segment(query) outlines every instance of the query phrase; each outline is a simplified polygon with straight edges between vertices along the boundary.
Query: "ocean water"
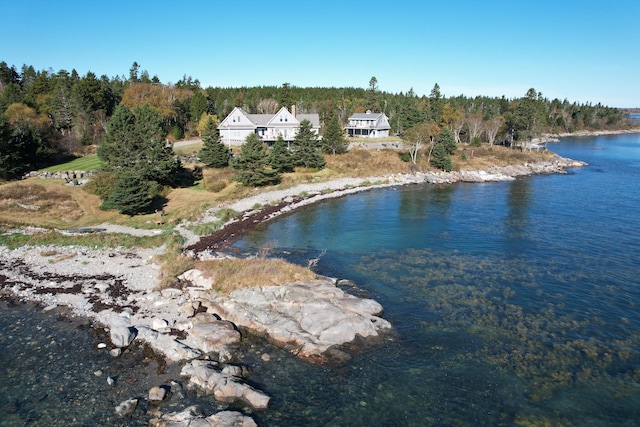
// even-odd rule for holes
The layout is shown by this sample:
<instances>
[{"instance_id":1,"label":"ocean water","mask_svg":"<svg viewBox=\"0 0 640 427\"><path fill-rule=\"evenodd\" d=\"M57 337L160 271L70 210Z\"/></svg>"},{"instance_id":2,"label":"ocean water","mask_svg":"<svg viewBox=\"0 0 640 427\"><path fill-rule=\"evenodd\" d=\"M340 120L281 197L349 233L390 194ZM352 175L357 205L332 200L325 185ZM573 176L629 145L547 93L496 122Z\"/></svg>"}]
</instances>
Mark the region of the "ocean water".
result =
<instances>
[{"instance_id":1,"label":"ocean water","mask_svg":"<svg viewBox=\"0 0 640 427\"><path fill-rule=\"evenodd\" d=\"M301 367L293 360L256 373L275 397L270 410L259 418L267 425L345 425L417 426L538 425L611 426L640 425L640 134L565 139L549 148L561 155L590 163L565 175L526 177L507 183L424 185L373 190L307 207L248 234L236 247L252 251L270 241L281 254L302 263L325 252L318 265L318 273L350 279L385 307L384 317L395 326L397 334L391 341L355 356L350 363L337 369ZM285 370L285 380L274 382Z\"/></svg>"},{"instance_id":2,"label":"ocean water","mask_svg":"<svg viewBox=\"0 0 640 427\"><path fill-rule=\"evenodd\" d=\"M640 134L565 139L549 148L564 156L590 163L565 175L533 176L502 183L408 186L373 190L308 206L249 233L235 245L238 250L251 252L270 242L275 254L303 264L321 255L316 272L355 281L362 294L378 300L385 308L383 316L393 324L396 333L377 345L356 354L342 366L313 366L262 342L246 343L243 359L252 371L252 383L272 396L269 410L250 413L260 426L534 426L639 426L640 422L640 218ZM113 406L128 397L143 396L151 385L178 379L176 367L160 367L139 348L116 360L95 348L103 338L86 327L30 307L0 307L0 425L145 425L150 417L143 407L127 420L113 416ZM197 403L207 413L227 407L187 392L177 394L160 409L175 410ZM105 375L119 375L115 388L106 385ZM270 361L258 357L263 352L270 353Z\"/></svg>"}]
</instances>

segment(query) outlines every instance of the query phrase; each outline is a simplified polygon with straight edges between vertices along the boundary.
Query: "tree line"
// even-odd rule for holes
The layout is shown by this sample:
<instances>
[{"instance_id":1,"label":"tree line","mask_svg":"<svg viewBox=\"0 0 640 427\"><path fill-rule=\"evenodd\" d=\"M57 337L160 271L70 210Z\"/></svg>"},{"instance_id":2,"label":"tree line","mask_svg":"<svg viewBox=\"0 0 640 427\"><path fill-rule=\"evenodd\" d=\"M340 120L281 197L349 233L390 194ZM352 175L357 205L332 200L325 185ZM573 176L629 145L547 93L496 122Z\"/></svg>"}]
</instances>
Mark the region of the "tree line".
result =
<instances>
[{"instance_id":1,"label":"tree line","mask_svg":"<svg viewBox=\"0 0 640 427\"><path fill-rule=\"evenodd\" d=\"M522 98L445 96L436 82L429 95L419 96L411 89L404 93L392 93L379 90L377 78L371 77L368 88L298 87L292 85L227 88L217 87L202 88L198 80L186 75L176 83L164 83L134 62L127 75L109 77L88 71L83 77L74 70L38 70L24 64L20 70L0 61L0 179L18 178L24 171L57 161L62 155L80 155L97 146L99 155L106 160L105 171L111 174L111 183L103 188L127 187L143 181L146 195L157 195L162 185L179 185L183 169L175 159L169 141L197 135L203 138L205 149L200 155L219 157L209 167L226 158L235 169L238 180L248 185L261 185L278 179L279 174L294 166L323 167L317 157L320 152L337 154L347 149L342 129L351 114L368 110L385 113L389 117L391 131L417 147L420 141L428 142L430 163L443 169L447 168L446 153L451 151L452 143L498 143L519 144L530 141L542 132L571 132L576 130L618 128L628 125L626 112L611 107L548 99L532 88ZM289 108L295 104L298 113L318 113L322 123L322 139L309 136L303 127L299 140L284 150L280 141L268 152L262 152L256 141L247 141L240 156L232 158L218 146L217 123L235 107L240 107L249 113L275 113L283 106ZM116 198L104 193L105 205L116 205ZM437 165L430 161L432 154L435 160L443 158L444 164ZM151 167L161 171L158 175Z\"/></svg>"}]
</instances>

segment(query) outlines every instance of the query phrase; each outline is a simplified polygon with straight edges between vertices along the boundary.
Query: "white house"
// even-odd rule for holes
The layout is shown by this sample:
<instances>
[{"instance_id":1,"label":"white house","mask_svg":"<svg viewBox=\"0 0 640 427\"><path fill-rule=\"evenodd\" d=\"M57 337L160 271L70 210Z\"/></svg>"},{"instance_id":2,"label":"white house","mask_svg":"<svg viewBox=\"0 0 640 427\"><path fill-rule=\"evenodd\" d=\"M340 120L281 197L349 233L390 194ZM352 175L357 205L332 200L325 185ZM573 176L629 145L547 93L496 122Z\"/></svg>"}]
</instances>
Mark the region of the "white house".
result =
<instances>
[{"instance_id":1,"label":"white house","mask_svg":"<svg viewBox=\"0 0 640 427\"><path fill-rule=\"evenodd\" d=\"M290 113L284 106L276 114L249 114L239 107L235 107L231 112L218 126L220 133L222 143L232 145L241 145L246 141L246 137L252 133L256 133L262 140L270 145L281 135L285 141L293 141L300 127L300 123L306 119L311 123L313 131L318 135L320 127L319 114L295 114L295 105Z\"/></svg>"},{"instance_id":2,"label":"white house","mask_svg":"<svg viewBox=\"0 0 640 427\"><path fill-rule=\"evenodd\" d=\"M379 138L388 137L390 128L388 117L383 113L373 113L369 110L365 113L355 113L349 118L349 122L345 127L348 137Z\"/></svg>"}]
</instances>

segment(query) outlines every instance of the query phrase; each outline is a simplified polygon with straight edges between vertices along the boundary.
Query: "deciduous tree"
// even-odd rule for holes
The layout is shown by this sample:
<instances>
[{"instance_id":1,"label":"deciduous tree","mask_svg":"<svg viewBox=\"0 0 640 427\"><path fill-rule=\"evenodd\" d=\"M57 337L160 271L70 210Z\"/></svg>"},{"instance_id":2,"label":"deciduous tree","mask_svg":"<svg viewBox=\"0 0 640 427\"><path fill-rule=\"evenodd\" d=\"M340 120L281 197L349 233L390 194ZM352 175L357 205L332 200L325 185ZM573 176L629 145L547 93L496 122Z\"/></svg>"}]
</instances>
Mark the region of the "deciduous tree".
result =
<instances>
[{"instance_id":1,"label":"deciduous tree","mask_svg":"<svg viewBox=\"0 0 640 427\"><path fill-rule=\"evenodd\" d=\"M483 128L483 119L481 115L477 113L469 113L466 117L466 121L469 132L469 141L475 140L473 138L479 138L482 132Z\"/></svg>"},{"instance_id":2,"label":"deciduous tree","mask_svg":"<svg viewBox=\"0 0 640 427\"><path fill-rule=\"evenodd\" d=\"M489 145L492 146L494 143L499 130L505 122L504 117L500 116L497 116L485 122L484 125L485 134L486 134Z\"/></svg>"}]
</instances>

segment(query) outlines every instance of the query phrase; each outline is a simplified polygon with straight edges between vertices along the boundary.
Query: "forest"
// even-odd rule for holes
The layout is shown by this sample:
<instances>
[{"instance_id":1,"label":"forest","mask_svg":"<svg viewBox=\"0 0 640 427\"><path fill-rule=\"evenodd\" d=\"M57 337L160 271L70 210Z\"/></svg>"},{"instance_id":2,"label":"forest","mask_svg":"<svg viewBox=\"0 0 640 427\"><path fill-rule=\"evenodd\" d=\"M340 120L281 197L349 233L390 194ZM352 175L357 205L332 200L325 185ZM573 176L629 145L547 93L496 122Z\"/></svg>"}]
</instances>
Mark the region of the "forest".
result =
<instances>
[{"instance_id":1,"label":"forest","mask_svg":"<svg viewBox=\"0 0 640 427\"><path fill-rule=\"evenodd\" d=\"M127 75L110 77L89 71L83 77L74 70L36 70L33 66L23 65L20 69L3 61L0 65L0 179L18 178L24 171L54 162L65 156L93 153L103 139L110 119L120 104L133 110L148 106L160 115L163 132L169 141L199 136L207 119L222 120L236 105L251 113L273 113L283 106L295 105L299 113L318 113L324 124L335 118L343 125L352 113L366 111L383 112L389 117L392 134L402 135L418 125L431 125L434 131L443 126L451 129L459 142L479 141L492 143L510 143L533 138L540 134L621 128L629 126L628 114L616 108L590 103L583 104L557 99L550 100L532 88L520 98L445 96L436 82L429 95L418 96L410 87L406 93L391 93L379 90L377 78L372 77L365 88L298 87L285 82L280 86L238 87L201 87L199 80L186 75L176 83L164 83L134 62Z\"/></svg>"}]
</instances>

